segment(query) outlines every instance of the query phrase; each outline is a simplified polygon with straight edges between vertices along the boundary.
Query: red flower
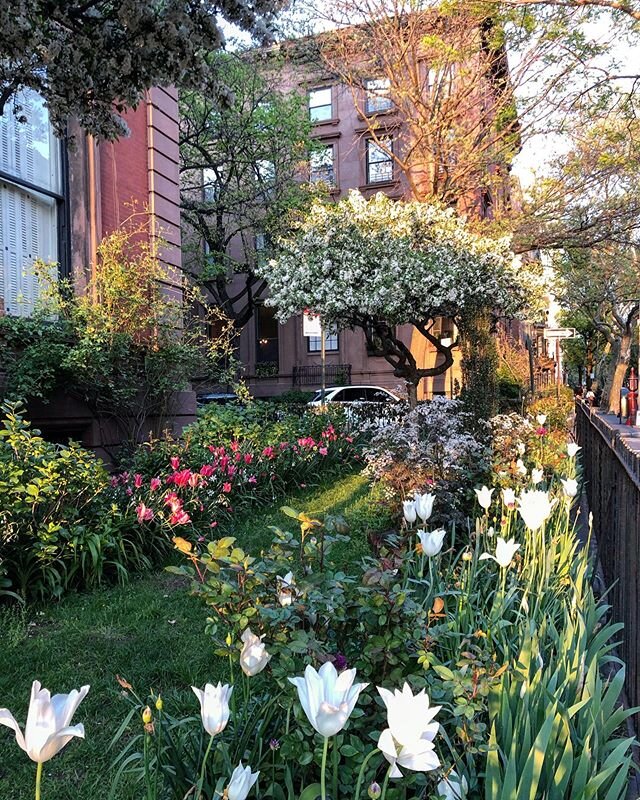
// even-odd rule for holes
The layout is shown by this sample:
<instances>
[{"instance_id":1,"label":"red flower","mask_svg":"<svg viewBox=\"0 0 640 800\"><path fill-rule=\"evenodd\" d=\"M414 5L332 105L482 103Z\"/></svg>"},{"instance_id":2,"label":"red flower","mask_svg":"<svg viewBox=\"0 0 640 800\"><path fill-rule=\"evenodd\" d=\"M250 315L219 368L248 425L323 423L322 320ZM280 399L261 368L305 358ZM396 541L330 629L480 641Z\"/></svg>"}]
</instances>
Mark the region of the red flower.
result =
<instances>
[{"instance_id":1,"label":"red flower","mask_svg":"<svg viewBox=\"0 0 640 800\"><path fill-rule=\"evenodd\" d=\"M159 477L155 477L150 479L150 491L154 491L158 489L161 485L161 481Z\"/></svg>"},{"instance_id":2,"label":"red flower","mask_svg":"<svg viewBox=\"0 0 640 800\"><path fill-rule=\"evenodd\" d=\"M262 454L264 456L272 460L275 456L275 452L273 447L272 446L268 446L263 449Z\"/></svg>"},{"instance_id":3,"label":"red flower","mask_svg":"<svg viewBox=\"0 0 640 800\"><path fill-rule=\"evenodd\" d=\"M232 484L229 482L225 482L222 487L222 491L225 493L230 493L232 490Z\"/></svg>"},{"instance_id":4,"label":"red flower","mask_svg":"<svg viewBox=\"0 0 640 800\"><path fill-rule=\"evenodd\" d=\"M176 486L183 487L188 485L191 478L192 474L191 470L187 469L181 470L183 471L175 472L170 478L170 482L175 484Z\"/></svg>"},{"instance_id":5,"label":"red flower","mask_svg":"<svg viewBox=\"0 0 640 800\"><path fill-rule=\"evenodd\" d=\"M174 471L178 470L180 463L180 462L179 458L174 456L170 458L170 463L171 467Z\"/></svg>"},{"instance_id":6,"label":"red flower","mask_svg":"<svg viewBox=\"0 0 640 800\"><path fill-rule=\"evenodd\" d=\"M219 465L222 470L225 470L229 462L229 458L225 455L220 458Z\"/></svg>"},{"instance_id":7,"label":"red flower","mask_svg":"<svg viewBox=\"0 0 640 800\"><path fill-rule=\"evenodd\" d=\"M545 436L547 433L547 429L542 426L541 426L536 429L536 434L539 436Z\"/></svg>"},{"instance_id":8,"label":"red flower","mask_svg":"<svg viewBox=\"0 0 640 800\"><path fill-rule=\"evenodd\" d=\"M189 478L188 482L190 487L195 488L197 487L201 479L201 475L197 473L192 473Z\"/></svg>"},{"instance_id":9,"label":"red flower","mask_svg":"<svg viewBox=\"0 0 640 800\"><path fill-rule=\"evenodd\" d=\"M232 465L229 465L227 469L227 473L229 477L233 477L233 476L236 472L236 467Z\"/></svg>"},{"instance_id":10,"label":"red flower","mask_svg":"<svg viewBox=\"0 0 640 800\"><path fill-rule=\"evenodd\" d=\"M200 470L200 474L204 477L208 477L214 474L215 470L213 466L210 464L204 464Z\"/></svg>"},{"instance_id":11,"label":"red flower","mask_svg":"<svg viewBox=\"0 0 640 800\"><path fill-rule=\"evenodd\" d=\"M168 522L172 525L180 525L187 524L191 521L189 515L182 509L174 511Z\"/></svg>"},{"instance_id":12,"label":"red flower","mask_svg":"<svg viewBox=\"0 0 640 800\"><path fill-rule=\"evenodd\" d=\"M137 506L136 511L138 522L141 524L146 521L149 521L153 519L154 513L152 509L148 507L147 508L143 502Z\"/></svg>"},{"instance_id":13,"label":"red flower","mask_svg":"<svg viewBox=\"0 0 640 800\"><path fill-rule=\"evenodd\" d=\"M143 478L141 474L140 473L136 473L134 477L134 484L135 488L141 488L143 483Z\"/></svg>"},{"instance_id":14,"label":"red flower","mask_svg":"<svg viewBox=\"0 0 640 800\"><path fill-rule=\"evenodd\" d=\"M280 448L280 450L284 450L288 448L289 444L288 442L281 442L279 446Z\"/></svg>"},{"instance_id":15,"label":"red flower","mask_svg":"<svg viewBox=\"0 0 640 800\"><path fill-rule=\"evenodd\" d=\"M231 449L233 452L237 452L239 449L240 445L238 441L234 440L233 440L230 445Z\"/></svg>"},{"instance_id":16,"label":"red flower","mask_svg":"<svg viewBox=\"0 0 640 800\"><path fill-rule=\"evenodd\" d=\"M246 453L244 456L244 463L248 465L252 463L253 457L254 456L250 453Z\"/></svg>"}]
</instances>

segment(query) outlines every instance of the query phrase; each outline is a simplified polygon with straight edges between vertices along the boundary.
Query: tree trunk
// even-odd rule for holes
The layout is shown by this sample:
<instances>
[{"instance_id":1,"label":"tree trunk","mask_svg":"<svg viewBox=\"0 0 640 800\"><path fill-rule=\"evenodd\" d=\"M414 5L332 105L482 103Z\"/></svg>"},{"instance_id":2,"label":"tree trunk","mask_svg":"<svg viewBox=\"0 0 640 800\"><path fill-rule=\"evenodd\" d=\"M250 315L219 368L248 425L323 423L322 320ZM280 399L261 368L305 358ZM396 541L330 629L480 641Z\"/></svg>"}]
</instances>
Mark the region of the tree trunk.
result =
<instances>
[{"instance_id":1,"label":"tree trunk","mask_svg":"<svg viewBox=\"0 0 640 800\"><path fill-rule=\"evenodd\" d=\"M416 408L417 404L417 383L407 382L406 384L408 399L409 406L412 410Z\"/></svg>"},{"instance_id":2,"label":"tree trunk","mask_svg":"<svg viewBox=\"0 0 640 800\"><path fill-rule=\"evenodd\" d=\"M603 389L603 395L601 401L601 406L608 409L609 413L615 414L619 414L620 408L620 393L629 364L631 352L631 334L625 333L612 349L612 357L610 365Z\"/></svg>"}]
</instances>

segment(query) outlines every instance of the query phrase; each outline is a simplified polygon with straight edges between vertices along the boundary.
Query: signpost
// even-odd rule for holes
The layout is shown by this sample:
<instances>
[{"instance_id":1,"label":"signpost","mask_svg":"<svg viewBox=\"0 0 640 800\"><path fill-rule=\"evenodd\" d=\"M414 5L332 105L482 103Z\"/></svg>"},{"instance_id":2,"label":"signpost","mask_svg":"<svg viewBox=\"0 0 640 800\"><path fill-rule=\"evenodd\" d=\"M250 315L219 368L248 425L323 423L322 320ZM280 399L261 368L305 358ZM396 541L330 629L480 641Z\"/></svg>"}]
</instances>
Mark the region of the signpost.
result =
<instances>
[{"instance_id":1,"label":"signpost","mask_svg":"<svg viewBox=\"0 0 640 800\"><path fill-rule=\"evenodd\" d=\"M319 337L321 344L321 404L324 405L326 389L326 360L325 333L320 316L313 314L310 310L305 310L303 314L303 337Z\"/></svg>"},{"instance_id":2,"label":"signpost","mask_svg":"<svg viewBox=\"0 0 640 800\"><path fill-rule=\"evenodd\" d=\"M577 338L578 335L576 329L572 328L545 328L543 331L543 337L546 339L564 339Z\"/></svg>"}]
</instances>

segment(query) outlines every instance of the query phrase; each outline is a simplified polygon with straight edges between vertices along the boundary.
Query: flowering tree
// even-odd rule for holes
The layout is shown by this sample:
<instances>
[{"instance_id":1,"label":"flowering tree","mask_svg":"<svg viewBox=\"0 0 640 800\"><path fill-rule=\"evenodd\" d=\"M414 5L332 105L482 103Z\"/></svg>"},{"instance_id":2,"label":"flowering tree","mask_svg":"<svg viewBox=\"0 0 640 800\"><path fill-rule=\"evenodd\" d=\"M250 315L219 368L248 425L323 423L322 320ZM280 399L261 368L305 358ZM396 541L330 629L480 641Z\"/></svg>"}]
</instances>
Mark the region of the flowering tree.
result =
<instances>
[{"instance_id":1,"label":"flowering tree","mask_svg":"<svg viewBox=\"0 0 640 800\"><path fill-rule=\"evenodd\" d=\"M418 383L422 378L442 374L453 364L452 351L460 342L440 340L433 329L437 317L450 317L462 331L467 321L491 309L508 315L522 309L532 285L512 256L507 239L494 240L471 233L454 211L435 204L416 202L397 203L380 193L367 202L358 192L351 192L348 198L334 204L313 203L308 213L297 221L290 236L280 241L280 253L258 270L268 280L272 303L283 320L308 308L321 315L326 326L362 328L370 346L376 348L393 367L395 375L406 380L411 405L416 403ZM439 354L434 367L419 366L409 346L398 335L395 325L412 324L434 347Z\"/></svg>"}]
</instances>

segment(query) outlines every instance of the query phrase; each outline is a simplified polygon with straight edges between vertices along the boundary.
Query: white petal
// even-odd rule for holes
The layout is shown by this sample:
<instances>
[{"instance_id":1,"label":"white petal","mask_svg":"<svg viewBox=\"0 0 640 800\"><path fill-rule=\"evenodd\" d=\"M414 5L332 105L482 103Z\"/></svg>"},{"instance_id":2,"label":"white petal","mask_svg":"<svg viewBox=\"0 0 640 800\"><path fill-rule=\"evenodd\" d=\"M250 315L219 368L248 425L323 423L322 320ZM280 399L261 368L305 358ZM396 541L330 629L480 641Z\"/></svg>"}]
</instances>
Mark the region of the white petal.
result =
<instances>
[{"instance_id":1,"label":"white petal","mask_svg":"<svg viewBox=\"0 0 640 800\"><path fill-rule=\"evenodd\" d=\"M14 731L17 743L22 750L26 751L26 746L23 734L17 722L8 709L2 708L0 711L0 724L8 727Z\"/></svg>"}]
</instances>

